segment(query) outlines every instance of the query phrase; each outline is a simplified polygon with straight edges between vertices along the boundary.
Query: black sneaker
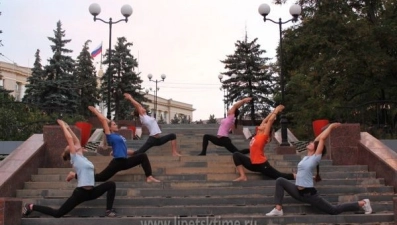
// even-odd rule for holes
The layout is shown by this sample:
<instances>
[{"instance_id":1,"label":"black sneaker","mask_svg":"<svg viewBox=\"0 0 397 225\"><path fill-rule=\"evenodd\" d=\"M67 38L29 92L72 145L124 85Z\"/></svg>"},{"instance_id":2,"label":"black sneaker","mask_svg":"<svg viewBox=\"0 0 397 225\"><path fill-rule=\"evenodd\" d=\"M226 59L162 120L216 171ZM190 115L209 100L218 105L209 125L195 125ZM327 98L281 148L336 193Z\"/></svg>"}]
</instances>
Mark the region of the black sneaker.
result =
<instances>
[{"instance_id":1,"label":"black sneaker","mask_svg":"<svg viewBox=\"0 0 397 225\"><path fill-rule=\"evenodd\" d=\"M23 208L22 211L22 213L23 217L27 217L32 211L30 207L31 204L30 203L26 203Z\"/></svg>"},{"instance_id":2,"label":"black sneaker","mask_svg":"<svg viewBox=\"0 0 397 225\"><path fill-rule=\"evenodd\" d=\"M117 215L115 210L113 209L109 210L106 210L106 217L116 217Z\"/></svg>"}]
</instances>

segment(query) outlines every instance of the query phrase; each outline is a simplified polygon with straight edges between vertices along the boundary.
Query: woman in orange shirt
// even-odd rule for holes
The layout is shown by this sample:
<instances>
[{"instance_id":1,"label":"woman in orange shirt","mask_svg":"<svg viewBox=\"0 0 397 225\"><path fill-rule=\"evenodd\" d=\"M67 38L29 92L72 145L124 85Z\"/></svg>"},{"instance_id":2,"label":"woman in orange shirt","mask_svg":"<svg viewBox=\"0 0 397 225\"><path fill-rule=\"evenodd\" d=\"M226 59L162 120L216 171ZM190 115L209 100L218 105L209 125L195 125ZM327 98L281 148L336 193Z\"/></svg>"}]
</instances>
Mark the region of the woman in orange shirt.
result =
<instances>
[{"instance_id":1,"label":"woman in orange shirt","mask_svg":"<svg viewBox=\"0 0 397 225\"><path fill-rule=\"evenodd\" d=\"M244 171L244 167L249 170L256 172L260 172L264 175L276 180L279 176L289 180L294 180L294 174L290 173L282 173L273 168L269 163L267 158L264 152L264 146L272 139L269 136L271 132L271 128L273 123L276 118L277 113L281 112L284 108L284 105L280 105L275 108L273 112L268 115L262 122L258 128L256 135L252 139L250 143L250 158L244 155L240 152L235 152L233 155L233 160L236 167L240 175L240 176L233 181L246 181L247 179Z\"/></svg>"}]
</instances>

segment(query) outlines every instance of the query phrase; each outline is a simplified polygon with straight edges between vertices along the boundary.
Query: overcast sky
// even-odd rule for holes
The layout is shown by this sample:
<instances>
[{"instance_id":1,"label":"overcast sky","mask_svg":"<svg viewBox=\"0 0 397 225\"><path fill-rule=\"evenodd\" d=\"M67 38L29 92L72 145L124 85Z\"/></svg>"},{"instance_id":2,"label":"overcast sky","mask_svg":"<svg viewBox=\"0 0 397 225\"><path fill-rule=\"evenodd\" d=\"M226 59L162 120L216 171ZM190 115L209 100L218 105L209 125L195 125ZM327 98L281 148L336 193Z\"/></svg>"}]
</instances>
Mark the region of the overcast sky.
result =
<instances>
[{"instance_id":1,"label":"overcast sky","mask_svg":"<svg viewBox=\"0 0 397 225\"><path fill-rule=\"evenodd\" d=\"M282 6L272 4L272 0L92 0L0 0L0 28L3 32L0 37L4 46L0 47L0 52L5 56L0 56L1 61L14 62L21 66L32 67L36 48L41 50L42 65L46 65L52 54L48 37L53 37L57 21L61 21L66 32L66 39L72 40L66 47L73 50L72 56L75 60L86 40L91 40L90 51L103 42L103 50L108 49L109 43L109 26L99 21L93 22L93 16L87 11L90 4L96 2L101 6L102 11L98 17L107 20L111 17L115 21L123 18L120 12L122 5L129 4L133 9L133 13L129 19L128 23L121 22L112 26L112 48L116 42L117 37L125 36L128 41L133 43L131 51L134 56L139 59L139 70L141 74L143 88L154 88L155 83L148 81L147 74L151 73L155 79L160 79L161 74L165 74L167 78L159 84L160 89L158 95L167 99L172 99L192 104L196 110L193 114L193 120L208 119L210 114L214 114L219 118L224 116L223 92L219 89L221 85L217 76L224 71L224 65L219 61L235 51L234 43L238 40L243 40L246 31L250 40L258 37L258 42L267 52L264 56L275 59L275 50L279 41L278 25L270 22L264 23L258 12L258 6L263 3L269 4L271 8L269 18L276 20L280 17L284 20L290 19L289 8L293 1L286 5ZM96 56L95 62L100 62L100 56ZM284 29L293 24L289 23L283 26Z\"/></svg>"}]
</instances>

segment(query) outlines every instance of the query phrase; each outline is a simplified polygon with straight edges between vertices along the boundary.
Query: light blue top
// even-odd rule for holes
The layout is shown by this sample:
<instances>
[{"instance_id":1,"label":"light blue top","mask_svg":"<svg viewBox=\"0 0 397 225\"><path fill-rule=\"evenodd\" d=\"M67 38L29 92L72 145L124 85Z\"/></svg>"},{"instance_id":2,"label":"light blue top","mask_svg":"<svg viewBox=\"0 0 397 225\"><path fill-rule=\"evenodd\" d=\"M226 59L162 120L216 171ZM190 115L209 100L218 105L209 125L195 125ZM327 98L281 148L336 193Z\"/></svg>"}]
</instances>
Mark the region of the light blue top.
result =
<instances>
[{"instance_id":1,"label":"light blue top","mask_svg":"<svg viewBox=\"0 0 397 225\"><path fill-rule=\"evenodd\" d=\"M296 177L296 183L295 181L296 186L304 187L311 188L309 187L314 187L313 176L313 169L320 163L322 155L320 154L315 154L310 156L306 156L299 162Z\"/></svg>"},{"instance_id":2,"label":"light blue top","mask_svg":"<svg viewBox=\"0 0 397 225\"><path fill-rule=\"evenodd\" d=\"M71 163L78 176L78 183L77 187L88 186L94 186L95 184L94 171L94 166L91 161L90 162L87 158L80 154L71 154Z\"/></svg>"},{"instance_id":3,"label":"light blue top","mask_svg":"<svg viewBox=\"0 0 397 225\"><path fill-rule=\"evenodd\" d=\"M147 127L149 131L149 136L153 136L161 133L161 131L155 118L151 117L146 114L144 115L140 115L140 120L142 124L143 125Z\"/></svg>"},{"instance_id":4,"label":"light blue top","mask_svg":"<svg viewBox=\"0 0 397 225\"><path fill-rule=\"evenodd\" d=\"M114 133L110 133L112 134L107 134L106 136L108 144L109 145L112 147L113 155L114 158L127 158L127 150L126 139L122 136L118 134Z\"/></svg>"}]
</instances>

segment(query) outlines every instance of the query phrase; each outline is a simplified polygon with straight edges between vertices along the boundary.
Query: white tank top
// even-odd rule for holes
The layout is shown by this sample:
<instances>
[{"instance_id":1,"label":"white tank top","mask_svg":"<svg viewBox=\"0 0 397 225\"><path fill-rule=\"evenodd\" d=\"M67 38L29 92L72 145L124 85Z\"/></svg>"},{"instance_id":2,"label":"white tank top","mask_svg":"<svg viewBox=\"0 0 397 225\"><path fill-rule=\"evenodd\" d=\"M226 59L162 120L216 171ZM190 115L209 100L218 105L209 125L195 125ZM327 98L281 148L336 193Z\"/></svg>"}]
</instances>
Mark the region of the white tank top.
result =
<instances>
[{"instance_id":1,"label":"white tank top","mask_svg":"<svg viewBox=\"0 0 397 225\"><path fill-rule=\"evenodd\" d=\"M161 131L155 118L151 117L146 114L142 116L142 115L139 116L142 124L143 125L147 127L149 131L149 135L152 136L156 135L161 133Z\"/></svg>"}]
</instances>

